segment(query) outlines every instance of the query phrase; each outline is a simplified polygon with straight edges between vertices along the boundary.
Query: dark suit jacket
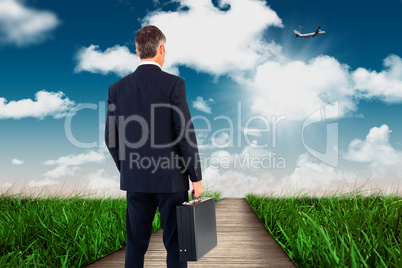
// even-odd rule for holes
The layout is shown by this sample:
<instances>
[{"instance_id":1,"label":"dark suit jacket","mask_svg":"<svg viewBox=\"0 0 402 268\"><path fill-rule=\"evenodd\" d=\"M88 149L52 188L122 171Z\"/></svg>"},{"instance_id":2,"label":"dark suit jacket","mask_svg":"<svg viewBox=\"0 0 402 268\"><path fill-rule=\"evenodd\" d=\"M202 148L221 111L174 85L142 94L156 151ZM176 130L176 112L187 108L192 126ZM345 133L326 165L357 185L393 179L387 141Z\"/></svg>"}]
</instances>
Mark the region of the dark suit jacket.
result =
<instances>
[{"instance_id":1,"label":"dark suit jacket","mask_svg":"<svg viewBox=\"0 0 402 268\"><path fill-rule=\"evenodd\" d=\"M140 192L169 193L189 190L189 178L193 183L202 179L196 138L187 101L184 80L179 77L164 72L158 66L150 64L141 65L132 73L109 87L107 117L105 131L105 142L120 172L120 186L121 190Z\"/></svg>"}]
</instances>

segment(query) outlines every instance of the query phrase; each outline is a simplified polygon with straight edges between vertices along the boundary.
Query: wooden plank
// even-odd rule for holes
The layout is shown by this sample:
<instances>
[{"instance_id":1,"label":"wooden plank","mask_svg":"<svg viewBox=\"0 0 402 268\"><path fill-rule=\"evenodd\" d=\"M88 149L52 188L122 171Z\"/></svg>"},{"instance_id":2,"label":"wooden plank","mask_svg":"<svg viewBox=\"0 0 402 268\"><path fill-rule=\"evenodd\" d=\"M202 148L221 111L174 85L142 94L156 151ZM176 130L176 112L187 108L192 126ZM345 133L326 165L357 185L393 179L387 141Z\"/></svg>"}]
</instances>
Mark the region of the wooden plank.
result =
<instances>
[{"instance_id":1,"label":"wooden plank","mask_svg":"<svg viewBox=\"0 0 402 268\"><path fill-rule=\"evenodd\" d=\"M285 251L281 248L269 233L255 214L245 198L224 198L216 204L217 234L218 243L217 247L207 254L200 260L196 262L188 262L188 268L206 267L210 268L243 267L251 268L256 267L262 267L266 268L273 267L283 268L292 267L296 267ZM166 267L166 252L162 241L163 229L152 235L145 259L144 267ZM91 268L120 268L124 267L125 247L115 252L106 256L87 266Z\"/></svg>"}]
</instances>

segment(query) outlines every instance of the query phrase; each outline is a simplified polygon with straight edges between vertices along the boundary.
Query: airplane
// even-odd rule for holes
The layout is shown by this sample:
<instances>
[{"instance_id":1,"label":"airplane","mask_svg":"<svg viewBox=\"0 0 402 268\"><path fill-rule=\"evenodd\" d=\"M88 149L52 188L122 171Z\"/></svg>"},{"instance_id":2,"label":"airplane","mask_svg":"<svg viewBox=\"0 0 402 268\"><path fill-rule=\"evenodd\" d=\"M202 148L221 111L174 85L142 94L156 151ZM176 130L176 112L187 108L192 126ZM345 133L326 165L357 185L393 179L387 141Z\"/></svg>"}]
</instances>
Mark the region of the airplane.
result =
<instances>
[{"instance_id":1,"label":"airplane","mask_svg":"<svg viewBox=\"0 0 402 268\"><path fill-rule=\"evenodd\" d=\"M317 30L313 33L302 34L299 32L295 30L294 29L295 37L307 38L314 37L318 35L321 35L326 33L325 31L321 31L321 26L319 26Z\"/></svg>"}]
</instances>

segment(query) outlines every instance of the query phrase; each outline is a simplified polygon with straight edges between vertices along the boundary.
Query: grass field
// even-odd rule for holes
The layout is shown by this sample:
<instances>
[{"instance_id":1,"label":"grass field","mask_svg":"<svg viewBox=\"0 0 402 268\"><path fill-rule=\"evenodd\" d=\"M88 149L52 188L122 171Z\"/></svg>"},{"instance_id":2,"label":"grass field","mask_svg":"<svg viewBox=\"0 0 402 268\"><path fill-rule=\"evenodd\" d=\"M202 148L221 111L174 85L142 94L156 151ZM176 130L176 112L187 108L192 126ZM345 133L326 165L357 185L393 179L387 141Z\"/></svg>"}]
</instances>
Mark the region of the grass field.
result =
<instances>
[{"instance_id":1,"label":"grass field","mask_svg":"<svg viewBox=\"0 0 402 268\"><path fill-rule=\"evenodd\" d=\"M364 196L358 190L348 194L340 195L334 194L330 196L317 198L304 196L297 196L288 198L267 196L247 195L247 199L257 215L280 245L285 249L298 267L402 267L401 247L402 243L402 198L395 195L384 196L380 194L368 196Z\"/></svg>"},{"instance_id":2,"label":"grass field","mask_svg":"<svg viewBox=\"0 0 402 268\"><path fill-rule=\"evenodd\" d=\"M80 267L121 248L125 245L126 237L125 223L126 207L126 198L90 198L83 193L68 197L24 196L7 192L0 195L0 267ZM157 211L153 224L153 231L161 229L159 213ZM220 194L206 190L203 196L214 196L216 200L220 200Z\"/></svg>"},{"instance_id":3,"label":"grass field","mask_svg":"<svg viewBox=\"0 0 402 268\"><path fill-rule=\"evenodd\" d=\"M318 198L306 196L282 197L247 195L247 199L260 219L281 246L287 251L298 267L402 267L401 249L402 239L402 197L378 194L366 196L356 191L348 194L327 196ZM125 216L126 202L125 198L89 198L84 193L66 197L24 196L18 194L4 193L0 195L0 267L80 267L123 247L125 243ZM157 211L153 224L154 231L160 229L159 213ZM202 196L214 196L217 202L220 198L220 193L207 191Z\"/></svg>"}]
</instances>

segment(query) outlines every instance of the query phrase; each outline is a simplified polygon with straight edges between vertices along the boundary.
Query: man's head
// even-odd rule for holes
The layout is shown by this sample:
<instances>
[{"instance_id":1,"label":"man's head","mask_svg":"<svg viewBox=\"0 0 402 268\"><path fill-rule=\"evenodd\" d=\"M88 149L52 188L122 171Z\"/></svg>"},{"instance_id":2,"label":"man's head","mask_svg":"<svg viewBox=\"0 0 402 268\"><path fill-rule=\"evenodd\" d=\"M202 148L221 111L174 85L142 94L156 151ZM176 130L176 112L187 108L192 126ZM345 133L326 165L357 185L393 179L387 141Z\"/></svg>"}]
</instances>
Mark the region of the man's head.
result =
<instances>
[{"instance_id":1,"label":"man's head","mask_svg":"<svg viewBox=\"0 0 402 268\"><path fill-rule=\"evenodd\" d=\"M136 52L141 60L152 60L159 63L162 67L163 61L164 63L166 38L160 29L155 26L149 25L151 26L146 26L141 29L137 34L135 38Z\"/></svg>"}]
</instances>

